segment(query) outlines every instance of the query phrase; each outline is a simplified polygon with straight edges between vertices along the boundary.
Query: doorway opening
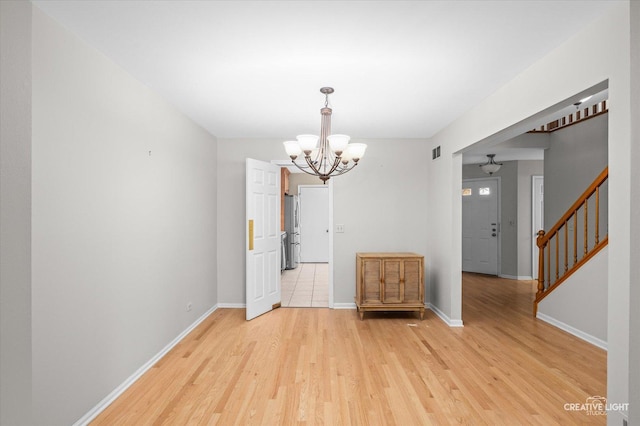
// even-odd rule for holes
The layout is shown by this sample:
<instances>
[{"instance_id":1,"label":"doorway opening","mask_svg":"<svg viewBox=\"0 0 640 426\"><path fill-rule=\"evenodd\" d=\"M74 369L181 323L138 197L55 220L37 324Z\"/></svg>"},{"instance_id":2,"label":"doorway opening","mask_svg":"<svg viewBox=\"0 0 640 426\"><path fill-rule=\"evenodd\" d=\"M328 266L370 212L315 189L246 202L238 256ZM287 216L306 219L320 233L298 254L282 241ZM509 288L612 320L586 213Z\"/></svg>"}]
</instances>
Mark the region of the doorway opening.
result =
<instances>
[{"instance_id":1,"label":"doorway opening","mask_svg":"<svg viewBox=\"0 0 640 426\"><path fill-rule=\"evenodd\" d=\"M603 103L609 96L604 82L508 128L461 150L453 157L460 161L461 184L468 178L479 178L482 173L477 165L486 162L485 156L489 153L496 154L496 161L503 165L494 175L501 176L501 218L498 229L502 244L499 258L500 266L498 277L518 281L506 285L529 286L533 295L537 290L537 282L539 250L536 243L537 232L558 220L591 181L586 175L599 173L606 164L598 163L607 157L607 126ZM462 220L459 232L464 235L464 201L462 196L459 205ZM464 271L465 243L461 241L460 271ZM575 157L575 152L582 153L578 162ZM548 191L543 188L545 179L547 184ZM464 313L460 304L460 311L463 317Z\"/></svg>"},{"instance_id":2,"label":"doorway opening","mask_svg":"<svg viewBox=\"0 0 640 426\"><path fill-rule=\"evenodd\" d=\"M286 253L289 257L286 268L283 268L280 278L281 284L281 307L316 307L333 308L333 183L331 179L324 186L317 177L302 172L290 165L290 161L271 161L283 168L283 196L287 198L285 209L291 209L289 213L285 210L283 228L286 233L287 248Z\"/></svg>"}]
</instances>

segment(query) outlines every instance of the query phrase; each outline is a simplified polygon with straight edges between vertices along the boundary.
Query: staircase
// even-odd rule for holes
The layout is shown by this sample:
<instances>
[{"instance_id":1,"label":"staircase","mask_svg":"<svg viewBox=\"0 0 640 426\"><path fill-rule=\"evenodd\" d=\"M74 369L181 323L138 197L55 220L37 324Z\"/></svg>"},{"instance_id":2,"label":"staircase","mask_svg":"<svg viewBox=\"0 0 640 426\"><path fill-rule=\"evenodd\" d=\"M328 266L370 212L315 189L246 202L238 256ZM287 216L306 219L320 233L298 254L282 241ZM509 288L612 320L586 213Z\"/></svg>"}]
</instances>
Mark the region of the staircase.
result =
<instances>
[{"instance_id":1,"label":"staircase","mask_svg":"<svg viewBox=\"0 0 640 426\"><path fill-rule=\"evenodd\" d=\"M538 231L537 244L539 252L538 289L535 297L533 315L536 316L539 302L547 296L597 253L608 244L608 233L606 229L606 219L601 216L600 205L603 191L607 191L608 168L605 168L555 225L547 233L543 230ZM605 228L603 237L601 228Z\"/></svg>"}]
</instances>

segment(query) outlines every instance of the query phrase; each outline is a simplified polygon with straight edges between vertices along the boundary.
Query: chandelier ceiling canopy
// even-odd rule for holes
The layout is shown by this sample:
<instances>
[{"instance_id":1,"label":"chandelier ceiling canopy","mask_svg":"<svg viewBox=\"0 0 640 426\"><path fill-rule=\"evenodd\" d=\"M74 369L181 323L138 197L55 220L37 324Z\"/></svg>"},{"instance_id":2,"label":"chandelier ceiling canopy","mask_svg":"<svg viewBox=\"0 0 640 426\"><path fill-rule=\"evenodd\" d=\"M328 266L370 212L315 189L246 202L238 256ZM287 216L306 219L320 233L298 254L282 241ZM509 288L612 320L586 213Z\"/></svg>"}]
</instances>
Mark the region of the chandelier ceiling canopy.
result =
<instances>
[{"instance_id":1,"label":"chandelier ceiling canopy","mask_svg":"<svg viewBox=\"0 0 640 426\"><path fill-rule=\"evenodd\" d=\"M367 145L362 143L350 143L350 137L342 134L331 134L331 118L332 110L329 106L328 96L335 91L330 87L324 87L319 90L325 95L325 104L321 110L321 129L320 136L312 135L298 135L295 141L289 141L283 142L285 150L292 160L293 164L305 173L317 176L325 183L333 176L339 176L353 169L364 155ZM304 162L295 160L304 152Z\"/></svg>"}]
</instances>

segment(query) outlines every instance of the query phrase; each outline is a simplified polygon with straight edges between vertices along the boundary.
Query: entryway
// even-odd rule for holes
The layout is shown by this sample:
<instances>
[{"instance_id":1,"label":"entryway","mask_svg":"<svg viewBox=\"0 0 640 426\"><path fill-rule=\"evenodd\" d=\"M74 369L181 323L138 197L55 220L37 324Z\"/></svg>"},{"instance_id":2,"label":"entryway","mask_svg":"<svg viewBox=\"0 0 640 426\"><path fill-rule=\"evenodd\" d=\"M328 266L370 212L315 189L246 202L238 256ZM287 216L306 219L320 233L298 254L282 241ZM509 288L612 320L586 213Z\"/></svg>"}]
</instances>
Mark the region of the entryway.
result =
<instances>
[{"instance_id":1,"label":"entryway","mask_svg":"<svg viewBox=\"0 0 640 426\"><path fill-rule=\"evenodd\" d=\"M283 270L280 276L281 286L281 307L332 307L332 247L333 243L332 224L332 211L333 183L330 179L324 186L317 177L302 173L298 173L295 168L290 167L290 161L283 162L273 161L281 167L287 167L290 173L286 173L286 193L295 197L298 203L299 223L297 238L298 243L295 248L298 258L298 262L294 268Z\"/></svg>"},{"instance_id":2,"label":"entryway","mask_svg":"<svg viewBox=\"0 0 640 426\"><path fill-rule=\"evenodd\" d=\"M306 184L309 180L304 175L300 176L305 184L296 184L298 175L290 174L290 191L298 195L300 208L300 253L300 262L295 269L285 270L281 276L282 296L282 307L329 307L329 272L330 250L330 185Z\"/></svg>"}]
</instances>

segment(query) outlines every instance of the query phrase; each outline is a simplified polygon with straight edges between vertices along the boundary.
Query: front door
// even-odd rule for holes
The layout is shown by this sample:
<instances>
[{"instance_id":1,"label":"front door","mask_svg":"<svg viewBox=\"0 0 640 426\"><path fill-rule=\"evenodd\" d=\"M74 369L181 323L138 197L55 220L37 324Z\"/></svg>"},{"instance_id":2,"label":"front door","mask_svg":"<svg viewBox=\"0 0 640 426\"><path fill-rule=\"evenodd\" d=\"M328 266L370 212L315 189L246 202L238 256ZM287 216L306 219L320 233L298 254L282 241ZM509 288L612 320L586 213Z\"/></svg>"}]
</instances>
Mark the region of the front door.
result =
<instances>
[{"instance_id":1,"label":"front door","mask_svg":"<svg viewBox=\"0 0 640 426\"><path fill-rule=\"evenodd\" d=\"M252 159L246 159L246 259L246 319L249 320L269 311L281 301L280 274L281 251L280 212L280 168L272 164Z\"/></svg>"},{"instance_id":2,"label":"front door","mask_svg":"<svg viewBox=\"0 0 640 426\"><path fill-rule=\"evenodd\" d=\"M498 275L498 242L499 234L498 211L498 178L488 178L486 179L471 179L463 181L462 200L462 271Z\"/></svg>"}]
</instances>

